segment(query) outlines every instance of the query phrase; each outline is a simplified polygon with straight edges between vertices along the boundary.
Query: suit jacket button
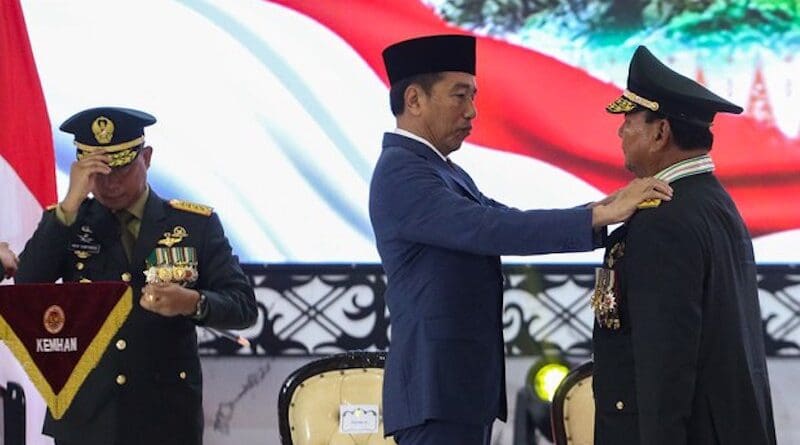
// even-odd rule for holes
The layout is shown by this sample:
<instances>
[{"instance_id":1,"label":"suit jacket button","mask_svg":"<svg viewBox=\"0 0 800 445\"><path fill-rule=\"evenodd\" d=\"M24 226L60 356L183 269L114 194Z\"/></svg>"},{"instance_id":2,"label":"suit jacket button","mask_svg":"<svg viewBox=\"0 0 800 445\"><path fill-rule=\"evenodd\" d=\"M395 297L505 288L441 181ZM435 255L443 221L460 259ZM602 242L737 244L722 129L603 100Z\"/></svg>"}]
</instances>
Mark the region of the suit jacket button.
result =
<instances>
[{"instance_id":1,"label":"suit jacket button","mask_svg":"<svg viewBox=\"0 0 800 445\"><path fill-rule=\"evenodd\" d=\"M121 275L121 277L122 281L126 282L130 282L131 280L131 274L127 272L126 272Z\"/></svg>"},{"instance_id":2,"label":"suit jacket button","mask_svg":"<svg viewBox=\"0 0 800 445\"><path fill-rule=\"evenodd\" d=\"M125 384L127 380L125 375L123 374L119 374L116 378L116 383L119 385L123 385Z\"/></svg>"},{"instance_id":3,"label":"suit jacket button","mask_svg":"<svg viewBox=\"0 0 800 445\"><path fill-rule=\"evenodd\" d=\"M187 376L187 373L185 371L181 371L179 374L179 378L182 380L185 380Z\"/></svg>"},{"instance_id":4,"label":"suit jacket button","mask_svg":"<svg viewBox=\"0 0 800 445\"><path fill-rule=\"evenodd\" d=\"M621 411L622 410L624 409L624 405L623 401L617 401L615 407L616 405L616 409Z\"/></svg>"},{"instance_id":5,"label":"suit jacket button","mask_svg":"<svg viewBox=\"0 0 800 445\"><path fill-rule=\"evenodd\" d=\"M127 345L126 341L123 339L119 339L116 343L115 345L118 350L121 351L125 350Z\"/></svg>"},{"instance_id":6,"label":"suit jacket button","mask_svg":"<svg viewBox=\"0 0 800 445\"><path fill-rule=\"evenodd\" d=\"M85 266L83 262L77 262L76 265L76 269L79 271L83 270Z\"/></svg>"}]
</instances>

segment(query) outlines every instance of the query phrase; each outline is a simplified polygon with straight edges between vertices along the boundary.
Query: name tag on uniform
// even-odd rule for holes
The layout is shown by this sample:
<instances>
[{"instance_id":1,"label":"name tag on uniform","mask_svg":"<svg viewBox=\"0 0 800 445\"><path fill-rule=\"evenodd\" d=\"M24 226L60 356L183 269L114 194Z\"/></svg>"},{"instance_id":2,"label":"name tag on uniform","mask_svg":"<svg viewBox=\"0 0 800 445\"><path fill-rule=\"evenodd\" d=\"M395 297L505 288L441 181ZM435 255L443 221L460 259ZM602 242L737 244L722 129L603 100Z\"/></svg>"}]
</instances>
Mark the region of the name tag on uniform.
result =
<instances>
[{"instance_id":1,"label":"name tag on uniform","mask_svg":"<svg viewBox=\"0 0 800 445\"><path fill-rule=\"evenodd\" d=\"M90 255L97 254L99 253L101 248L100 244L90 244L77 242L75 243L71 243L69 250L76 252L84 252Z\"/></svg>"}]
</instances>

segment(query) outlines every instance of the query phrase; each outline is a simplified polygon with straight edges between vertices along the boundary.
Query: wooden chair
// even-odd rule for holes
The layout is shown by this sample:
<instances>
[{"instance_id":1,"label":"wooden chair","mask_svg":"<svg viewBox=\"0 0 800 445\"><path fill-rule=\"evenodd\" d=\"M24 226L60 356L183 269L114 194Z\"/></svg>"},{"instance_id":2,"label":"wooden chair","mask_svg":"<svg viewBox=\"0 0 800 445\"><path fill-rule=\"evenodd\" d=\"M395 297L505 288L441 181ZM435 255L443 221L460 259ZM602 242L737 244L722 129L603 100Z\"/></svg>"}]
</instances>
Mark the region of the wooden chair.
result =
<instances>
[{"instance_id":1,"label":"wooden chair","mask_svg":"<svg viewBox=\"0 0 800 445\"><path fill-rule=\"evenodd\" d=\"M557 389L554 395L551 407L551 417L554 445L594 445L594 427L595 409L592 382L593 362L589 361L575 368L569 372Z\"/></svg>"},{"instance_id":2,"label":"wooden chair","mask_svg":"<svg viewBox=\"0 0 800 445\"><path fill-rule=\"evenodd\" d=\"M393 439L383 439L382 404L382 384L385 353L358 351L335 355L311 362L300 368L288 377L281 388L278 403L279 426L282 445L394 445ZM377 431L368 433L353 433L341 432L341 424L350 425L375 426ZM359 405L366 408L352 408Z\"/></svg>"}]
</instances>

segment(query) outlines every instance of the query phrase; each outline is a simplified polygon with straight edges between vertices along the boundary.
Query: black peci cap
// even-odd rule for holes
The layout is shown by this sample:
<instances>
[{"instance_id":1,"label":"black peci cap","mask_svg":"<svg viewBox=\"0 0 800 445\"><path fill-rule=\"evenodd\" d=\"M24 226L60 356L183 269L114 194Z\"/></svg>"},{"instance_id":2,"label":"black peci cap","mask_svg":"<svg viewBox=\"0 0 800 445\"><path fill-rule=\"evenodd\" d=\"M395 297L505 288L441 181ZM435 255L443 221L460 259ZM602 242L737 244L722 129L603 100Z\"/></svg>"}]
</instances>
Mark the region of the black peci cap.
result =
<instances>
[{"instance_id":1,"label":"black peci cap","mask_svg":"<svg viewBox=\"0 0 800 445\"><path fill-rule=\"evenodd\" d=\"M742 108L715 94L696 82L672 70L661 62L645 46L639 46L631 59L626 89L620 97L605 108L611 113L627 113L640 107L696 125L708 127L712 124L715 113L722 112L738 114L742 112Z\"/></svg>"},{"instance_id":2,"label":"black peci cap","mask_svg":"<svg viewBox=\"0 0 800 445\"><path fill-rule=\"evenodd\" d=\"M109 167L119 167L127 165L135 159L139 150L144 144L144 127L154 124L156 120L154 116L138 110L115 107L100 107L81 111L67 119L59 128L63 131L75 135L74 143L77 149L77 155L78 159L99 149L103 149L112 157Z\"/></svg>"},{"instance_id":3,"label":"black peci cap","mask_svg":"<svg viewBox=\"0 0 800 445\"><path fill-rule=\"evenodd\" d=\"M473 36L463 35L431 35L402 41L391 45L384 50L382 54L390 85L393 85L399 81L415 75L448 71L464 72L475 75L476 69L476 41Z\"/></svg>"}]
</instances>

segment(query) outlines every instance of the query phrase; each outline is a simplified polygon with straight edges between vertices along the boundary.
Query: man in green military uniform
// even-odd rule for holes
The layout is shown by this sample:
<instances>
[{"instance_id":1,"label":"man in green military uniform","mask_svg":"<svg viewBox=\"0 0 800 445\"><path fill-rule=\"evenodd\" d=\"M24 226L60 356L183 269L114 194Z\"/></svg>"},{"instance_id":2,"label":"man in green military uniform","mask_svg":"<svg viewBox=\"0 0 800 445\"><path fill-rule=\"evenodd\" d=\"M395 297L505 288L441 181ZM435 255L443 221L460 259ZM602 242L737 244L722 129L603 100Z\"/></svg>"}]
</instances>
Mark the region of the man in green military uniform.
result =
<instances>
[{"instance_id":1,"label":"man in green military uniform","mask_svg":"<svg viewBox=\"0 0 800 445\"><path fill-rule=\"evenodd\" d=\"M245 328L255 323L257 312L254 294L224 234L219 218L206 206L159 198L146 182L153 149L144 142L144 128L156 122L154 116L132 109L104 107L82 111L66 120L59 129L74 134L78 160L71 166L69 189L63 201L45 212L41 222L21 254L16 283L122 280L131 284L135 301L131 313L94 370L89 375L64 417L56 421L48 413L43 432L54 437L57 445L88 444L201 444L203 426L201 370L197 352L196 325L224 328Z\"/></svg>"},{"instance_id":2,"label":"man in green military uniform","mask_svg":"<svg viewBox=\"0 0 800 445\"><path fill-rule=\"evenodd\" d=\"M662 64L645 47L638 47L631 61L627 89L607 110L625 115L619 131L627 168L638 177L653 176L669 183L675 192L671 201L652 202L609 236L603 267L597 269L597 285L591 302L596 315L594 342L595 445L708 445L775 445L775 433L766 363L752 243L734 202L713 174L715 164L709 155L714 137L709 130L716 112L740 113L742 109Z\"/></svg>"}]
</instances>

